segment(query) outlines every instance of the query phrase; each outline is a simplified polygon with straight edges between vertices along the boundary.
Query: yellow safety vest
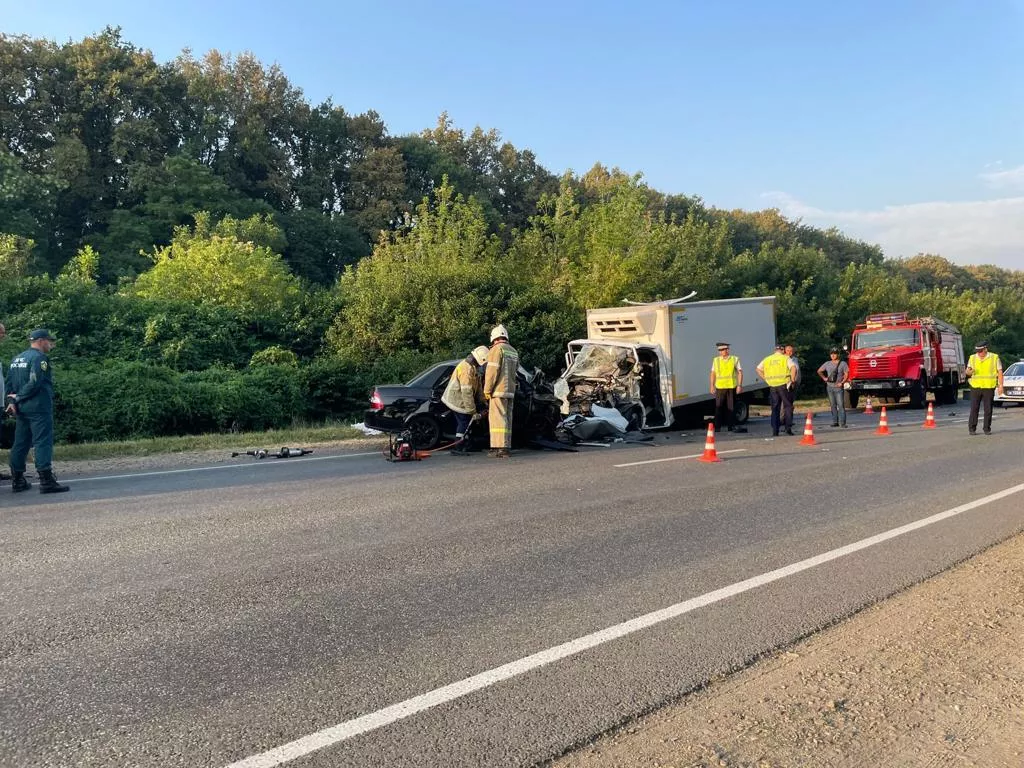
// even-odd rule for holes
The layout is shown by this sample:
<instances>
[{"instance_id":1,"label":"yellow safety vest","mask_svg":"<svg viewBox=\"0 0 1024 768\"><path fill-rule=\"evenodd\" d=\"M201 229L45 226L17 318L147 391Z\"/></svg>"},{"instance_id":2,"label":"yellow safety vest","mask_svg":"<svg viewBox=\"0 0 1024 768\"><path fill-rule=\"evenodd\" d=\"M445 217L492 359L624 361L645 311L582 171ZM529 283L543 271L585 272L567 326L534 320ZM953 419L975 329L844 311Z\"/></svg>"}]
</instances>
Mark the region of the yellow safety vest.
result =
<instances>
[{"instance_id":1,"label":"yellow safety vest","mask_svg":"<svg viewBox=\"0 0 1024 768\"><path fill-rule=\"evenodd\" d=\"M780 353L776 353L771 355L763 360L761 366L764 371L765 380L768 385L774 387L783 386L789 383L791 379L790 374L790 358Z\"/></svg>"},{"instance_id":2,"label":"yellow safety vest","mask_svg":"<svg viewBox=\"0 0 1024 768\"><path fill-rule=\"evenodd\" d=\"M973 370L970 382L972 388L987 389L995 389L998 383L999 356L989 352L983 360L976 355L970 357L968 364Z\"/></svg>"},{"instance_id":3,"label":"yellow safety vest","mask_svg":"<svg viewBox=\"0 0 1024 768\"><path fill-rule=\"evenodd\" d=\"M725 358L718 357L714 358L712 370L715 374L715 387L721 389L731 389L736 388L737 384L736 370L739 364L739 358L733 355L730 355Z\"/></svg>"}]
</instances>

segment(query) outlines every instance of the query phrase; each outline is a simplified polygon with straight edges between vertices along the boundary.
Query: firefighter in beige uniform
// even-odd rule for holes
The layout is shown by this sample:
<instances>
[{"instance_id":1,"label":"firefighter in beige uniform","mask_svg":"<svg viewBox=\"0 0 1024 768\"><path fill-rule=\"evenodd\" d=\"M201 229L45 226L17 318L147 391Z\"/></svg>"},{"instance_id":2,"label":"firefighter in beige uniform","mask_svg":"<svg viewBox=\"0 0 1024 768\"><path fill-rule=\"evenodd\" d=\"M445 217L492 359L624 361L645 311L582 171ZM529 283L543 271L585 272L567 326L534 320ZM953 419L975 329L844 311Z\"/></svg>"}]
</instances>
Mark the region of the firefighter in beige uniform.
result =
<instances>
[{"instance_id":1,"label":"firefighter in beige uniform","mask_svg":"<svg viewBox=\"0 0 1024 768\"><path fill-rule=\"evenodd\" d=\"M489 348L482 345L477 347L463 360L458 363L453 372L441 400L455 414L457 444L450 452L455 455L466 455L468 446L465 440L471 424L478 417L483 409L481 405L481 384L477 367L485 364Z\"/></svg>"},{"instance_id":2,"label":"firefighter in beige uniform","mask_svg":"<svg viewBox=\"0 0 1024 768\"><path fill-rule=\"evenodd\" d=\"M487 362L484 380L483 395L488 404L490 436L490 457L508 458L511 445L511 435L513 408L519 362L518 352L509 344L507 329L502 325L497 325L492 330L490 336L492 345L487 355Z\"/></svg>"}]
</instances>

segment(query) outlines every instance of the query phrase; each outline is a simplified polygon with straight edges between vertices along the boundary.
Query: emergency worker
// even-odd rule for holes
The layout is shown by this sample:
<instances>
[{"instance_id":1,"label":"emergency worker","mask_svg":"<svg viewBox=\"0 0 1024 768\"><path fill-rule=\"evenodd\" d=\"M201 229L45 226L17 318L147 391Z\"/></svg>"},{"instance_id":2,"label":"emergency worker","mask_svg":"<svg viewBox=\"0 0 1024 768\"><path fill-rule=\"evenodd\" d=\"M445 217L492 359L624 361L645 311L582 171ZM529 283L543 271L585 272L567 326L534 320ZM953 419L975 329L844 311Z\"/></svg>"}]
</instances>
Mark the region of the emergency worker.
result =
<instances>
[{"instance_id":1,"label":"emergency worker","mask_svg":"<svg viewBox=\"0 0 1024 768\"><path fill-rule=\"evenodd\" d=\"M998 355L988 353L988 344L983 341L976 345L975 352L969 359L965 373L970 378L971 392L971 400L968 426L970 435L975 435L980 407L984 404L983 432L987 435L991 435L991 425L994 397L996 393L1003 395L1003 371Z\"/></svg>"},{"instance_id":2,"label":"emergency worker","mask_svg":"<svg viewBox=\"0 0 1024 768\"><path fill-rule=\"evenodd\" d=\"M784 351L787 357L789 357L790 361L795 368L795 373L793 377L793 386L791 387L792 399L794 399L802 381L802 374L799 360L795 354L795 347L791 344L786 344Z\"/></svg>"},{"instance_id":3,"label":"emergency worker","mask_svg":"<svg viewBox=\"0 0 1024 768\"><path fill-rule=\"evenodd\" d=\"M509 344L507 329L502 325L497 325L491 330L490 337L492 344L486 358L487 362L484 379L483 396L488 406L490 437L490 446L489 457L506 458L510 457L512 420L519 362L518 352Z\"/></svg>"},{"instance_id":4,"label":"emergency worker","mask_svg":"<svg viewBox=\"0 0 1024 768\"><path fill-rule=\"evenodd\" d=\"M463 360L458 363L453 371L449 382L441 398L442 403L453 411L456 421L456 436L458 443L450 452L455 455L467 455L467 446L465 442L470 425L482 412L482 387L478 369L486 363L488 348L482 345L477 347Z\"/></svg>"},{"instance_id":5,"label":"emergency worker","mask_svg":"<svg viewBox=\"0 0 1024 768\"><path fill-rule=\"evenodd\" d=\"M30 348L12 360L9 373L8 411L14 414L16 421L15 439L9 457L14 493L28 490L31 486L24 476L28 451L30 447L34 450L34 461L40 480L40 493L56 493L68 491L69 487L58 483L52 470L53 436L53 395L52 372L48 357L55 341L46 329L34 329L29 335Z\"/></svg>"},{"instance_id":6,"label":"emergency worker","mask_svg":"<svg viewBox=\"0 0 1024 768\"><path fill-rule=\"evenodd\" d=\"M714 395L716 404L715 423L716 430L720 430L724 424L731 433L735 428L734 420L735 396L742 392L742 381L743 375L741 362L737 356L730 354L730 345L726 342L718 342L716 346L719 353L713 360L710 375L710 393Z\"/></svg>"},{"instance_id":7,"label":"emergency worker","mask_svg":"<svg viewBox=\"0 0 1024 768\"><path fill-rule=\"evenodd\" d=\"M793 389L796 376L796 367L791 358L785 354L785 346L777 343L774 354L763 359L757 367L757 372L769 385L771 409L771 424L773 436L778 436L780 429L784 427L787 435L793 435L792 427L793 419Z\"/></svg>"}]
</instances>

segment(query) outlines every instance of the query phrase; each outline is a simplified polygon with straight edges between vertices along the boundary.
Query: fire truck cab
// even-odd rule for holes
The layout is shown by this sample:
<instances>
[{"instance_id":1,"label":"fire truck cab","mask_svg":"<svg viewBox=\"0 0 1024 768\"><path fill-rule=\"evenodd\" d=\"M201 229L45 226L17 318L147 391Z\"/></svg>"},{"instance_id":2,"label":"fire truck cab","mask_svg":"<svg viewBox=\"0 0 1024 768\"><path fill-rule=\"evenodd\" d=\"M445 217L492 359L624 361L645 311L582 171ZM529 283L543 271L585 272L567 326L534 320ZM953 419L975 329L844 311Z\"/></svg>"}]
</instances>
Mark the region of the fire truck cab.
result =
<instances>
[{"instance_id":1,"label":"fire truck cab","mask_svg":"<svg viewBox=\"0 0 1024 768\"><path fill-rule=\"evenodd\" d=\"M871 314L854 329L849 346L850 380L848 386L849 407L856 408L861 396L868 395L892 399L897 402L904 397L908 398L912 407L924 407L927 392L933 392L936 404L952 403L956 401L960 386L964 379L965 359L961 334L955 327L937 318L929 317L910 319L907 312Z\"/></svg>"}]
</instances>

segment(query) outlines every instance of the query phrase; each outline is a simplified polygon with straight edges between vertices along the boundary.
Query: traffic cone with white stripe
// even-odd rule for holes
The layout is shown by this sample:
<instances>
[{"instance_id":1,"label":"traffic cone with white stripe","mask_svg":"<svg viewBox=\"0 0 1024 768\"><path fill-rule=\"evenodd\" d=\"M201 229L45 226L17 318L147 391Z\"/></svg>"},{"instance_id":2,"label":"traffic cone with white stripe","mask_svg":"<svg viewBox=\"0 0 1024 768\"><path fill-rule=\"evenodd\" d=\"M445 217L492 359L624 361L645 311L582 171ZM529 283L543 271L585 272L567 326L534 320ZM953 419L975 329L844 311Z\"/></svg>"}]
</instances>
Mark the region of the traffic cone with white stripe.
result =
<instances>
[{"instance_id":1,"label":"traffic cone with white stripe","mask_svg":"<svg viewBox=\"0 0 1024 768\"><path fill-rule=\"evenodd\" d=\"M922 427L924 429L935 429L936 425L934 417L933 403L929 402L925 421Z\"/></svg>"},{"instance_id":2,"label":"traffic cone with white stripe","mask_svg":"<svg viewBox=\"0 0 1024 768\"><path fill-rule=\"evenodd\" d=\"M886 407L882 406L879 425L875 432L878 435L890 435L891 433L888 424Z\"/></svg>"},{"instance_id":3,"label":"traffic cone with white stripe","mask_svg":"<svg viewBox=\"0 0 1024 768\"><path fill-rule=\"evenodd\" d=\"M870 397L866 397L866 403L864 411L864 414L874 414Z\"/></svg>"},{"instance_id":4,"label":"traffic cone with white stripe","mask_svg":"<svg viewBox=\"0 0 1024 768\"><path fill-rule=\"evenodd\" d=\"M718 457L715 445L714 424L709 422L707 430L705 448L702 456L698 460L702 462L711 463L721 462L721 459Z\"/></svg>"},{"instance_id":5,"label":"traffic cone with white stripe","mask_svg":"<svg viewBox=\"0 0 1024 768\"><path fill-rule=\"evenodd\" d=\"M817 445L813 431L813 420L812 413L808 412L806 416L805 425L802 439L799 444L809 446L813 446Z\"/></svg>"}]
</instances>

